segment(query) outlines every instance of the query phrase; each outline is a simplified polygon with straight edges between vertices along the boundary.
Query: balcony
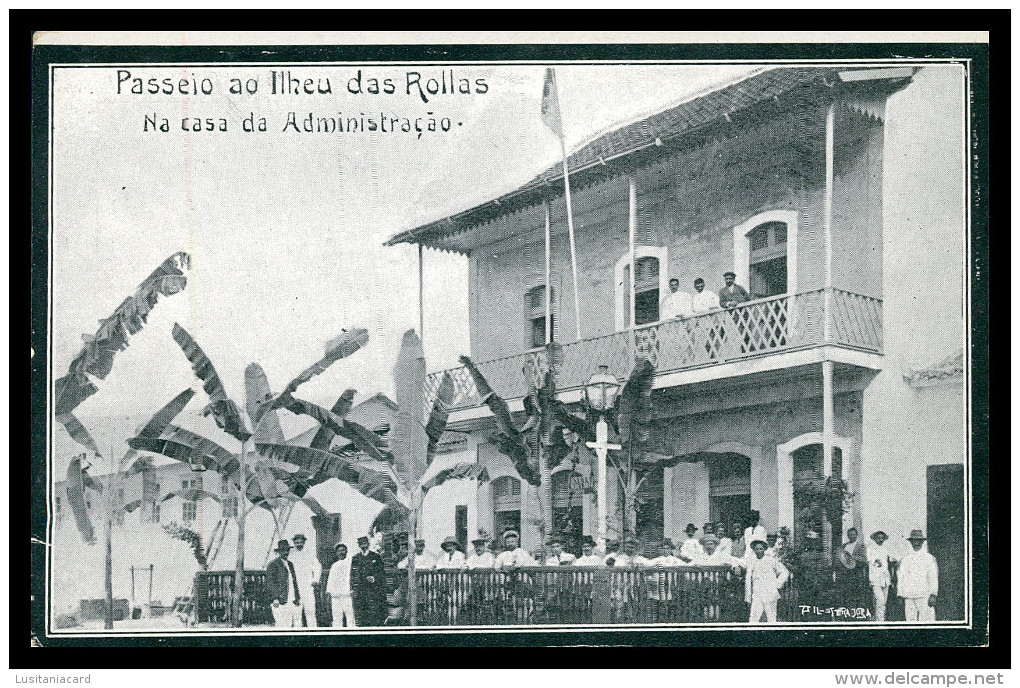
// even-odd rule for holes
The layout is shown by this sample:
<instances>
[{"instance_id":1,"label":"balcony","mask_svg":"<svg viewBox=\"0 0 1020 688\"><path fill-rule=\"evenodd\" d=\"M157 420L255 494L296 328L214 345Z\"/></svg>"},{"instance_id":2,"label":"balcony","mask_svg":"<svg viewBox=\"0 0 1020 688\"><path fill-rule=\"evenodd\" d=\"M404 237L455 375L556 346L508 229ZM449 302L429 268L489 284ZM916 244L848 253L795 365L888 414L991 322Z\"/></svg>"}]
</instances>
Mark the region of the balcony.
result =
<instances>
[{"instance_id":1,"label":"balcony","mask_svg":"<svg viewBox=\"0 0 1020 688\"><path fill-rule=\"evenodd\" d=\"M563 364L557 377L557 388L560 393L580 390L602 363L619 377L628 374L635 359L648 358L656 370L657 378L673 373L701 369L823 346L828 346L874 354L882 354L882 300L837 289L820 289L796 294L771 297L747 302L735 308L714 311L683 320L671 320L563 345ZM528 371L538 352L532 351L509 357L475 363L494 390L508 400L526 397L529 387ZM446 371L452 376L455 388L453 409L466 409L480 405L480 400L473 379L464 367L430 374L426 381L427 395L432 398Z\"/></svg>"}]
</instances>

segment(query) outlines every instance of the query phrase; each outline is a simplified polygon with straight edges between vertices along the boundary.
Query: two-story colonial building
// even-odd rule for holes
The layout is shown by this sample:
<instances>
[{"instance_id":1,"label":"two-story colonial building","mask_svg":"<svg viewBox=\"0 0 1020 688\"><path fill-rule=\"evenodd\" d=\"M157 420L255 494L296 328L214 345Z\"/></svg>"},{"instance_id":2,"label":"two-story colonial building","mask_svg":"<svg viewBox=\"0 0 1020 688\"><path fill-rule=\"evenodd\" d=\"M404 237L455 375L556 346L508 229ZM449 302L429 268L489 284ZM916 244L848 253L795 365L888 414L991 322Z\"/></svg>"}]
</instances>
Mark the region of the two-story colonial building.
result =
<instances>
[{"instance_id":1,"label":"two-story colonial building","mask_svg":"<svg viewBox=\"0 0 1020 688\"><path fill-rule=\"evenodd\" d=\"M527 363L545 343L547 321L564 357L557 386L561 401L576 403L601 363L622 382L640 357L654 365L652 446L675 460L651 472L640 492L639 538L681 540L686 523L744 521L753 508L770 534L788 525L800 539L806 528L798 487L817 476L842 476L853 495L841 529L885 530L899 549L912 527L931 531L930 549L939 558L945 585L939 618L962 618L966 573L967 444L965 386L967 195L966 79L962 65L884 65L873 66L790 66L759 71L594 139L569 157L576 250L577 294L572 276L562 168L558 164L518 189L446 218L396 234L387 244L409 243L465 255L469 266L470 355L491 384L519 413L528 388ZM479 485L465 520L492 534L519 527L525 549L541 547L539 496L489 440L494 422L465 369L453 369L457 396L449 427L468 436L460 455L485 463L491 481ZM749 302L680 319L661 320L660 307L674 276L686 292L700 276L712 292L722 288L727 270L749 291ZM597 534L589 475L577 475L567 460L553 469L553 506L584 534ZM610 538L620 534L618 485L606 483ZM453 528L456 514L443 512L431 494L425 508ZM551 225L550 278L546 283L546 212Z\"/></svg>"}]
</instances>

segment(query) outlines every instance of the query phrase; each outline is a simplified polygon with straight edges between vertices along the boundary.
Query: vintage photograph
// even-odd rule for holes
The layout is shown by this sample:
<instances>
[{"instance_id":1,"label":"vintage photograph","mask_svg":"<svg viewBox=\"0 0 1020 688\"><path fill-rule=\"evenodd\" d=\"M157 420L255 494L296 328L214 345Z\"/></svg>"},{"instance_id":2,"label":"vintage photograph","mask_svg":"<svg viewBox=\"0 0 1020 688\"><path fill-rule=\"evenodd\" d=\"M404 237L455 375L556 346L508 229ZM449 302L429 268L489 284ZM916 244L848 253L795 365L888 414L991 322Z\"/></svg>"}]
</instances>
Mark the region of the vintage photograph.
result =
<instances>
[{"instance_id":1,"label":"vintage photograph","mask_svg":"<svg viewBox=\"0 0 1020 688\"><path fill-rule=\"evenodd\" d=\"M970 331L972 65L968 59L601 60L413 61L188 59L153 62L109 51L47 67L47 152L49 321L46 478L45 636L384 633L559 630L974 627L973 514Z\"/></svg>"}]
</instances>

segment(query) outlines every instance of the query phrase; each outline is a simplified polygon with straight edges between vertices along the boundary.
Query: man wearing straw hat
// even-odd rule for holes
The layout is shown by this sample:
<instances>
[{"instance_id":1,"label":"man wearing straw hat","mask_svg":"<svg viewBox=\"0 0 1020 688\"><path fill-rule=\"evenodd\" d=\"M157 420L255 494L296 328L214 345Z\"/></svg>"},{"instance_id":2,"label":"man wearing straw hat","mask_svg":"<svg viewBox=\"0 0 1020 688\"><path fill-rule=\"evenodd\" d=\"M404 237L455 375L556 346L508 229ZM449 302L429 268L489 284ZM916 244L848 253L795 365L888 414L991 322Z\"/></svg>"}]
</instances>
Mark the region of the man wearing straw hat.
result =
<instances>
[{"instance_id":1,"label":"man wearing straw hat","mask_svg":"<svg viewBox=\"0 0 1020 688\"><path fill-rule=\"evenodd\" d=\"M329 570L327 585L326 589L331 598L333 627L352 627L356 626L352 599L351 578L351 560L348 556L348 547L343 543L338 543L333 547L338 557Z\"/></svg>"},{"instance_id":2,"label":"man wearing straw hat","mask_svg":"<svg viewBox=\"0 0 1020 688\"><path fill-rule=\"evenodd\" d=\"M266 574L266 584L272 603L271 609L274 620L274 625L278 627L297 627L301 625L302 604L299 580L294 565L288 559L291 548L290 543L286 540L280 540L274 551L279 555L267 565Z\"/></svg>"},{"instance_id":3,"label":"man wearing straw hat","mask_svg":"<svg viewBox=\"0 0 1020 688\"><path fill-rule=\"evenodd\" d=\"M495 555L488 551L488 539L484 537L478 537L471 541L474 551L466 560L466 565L468 569L472 569L493 568L495 563Z\"/></svg>"},{"instance_id":4,"label":"man wearing straw hat","mask_svg":"<svg viewBox=\"0 0 1020 688\"><path fill-rule=\"evenodd\" d=\"M922 548L926 539L921 529L913 529L907 539L911 544L912 550L900 560L897 583L897 593L904 601L906 621L934 621L938 589L938 567L935 558Z\"/></svg>"},{"instance_id":5,"label":"man wearing straw hat","mask_svg":"<svg viewBox=\"0 0 1020 688\"><path fill-rule=\"evenodd\" d=\"M777 558L764 556L769 544L764 540L756 539L751 542L752 558L745 560L747 568L745 591L745 600L751 604L749 623L760 623L763 612L767 623L775 623L777 619L777 609L780 589L787 581L790 575L788 570Z\"/></svg>"}]
</instances>

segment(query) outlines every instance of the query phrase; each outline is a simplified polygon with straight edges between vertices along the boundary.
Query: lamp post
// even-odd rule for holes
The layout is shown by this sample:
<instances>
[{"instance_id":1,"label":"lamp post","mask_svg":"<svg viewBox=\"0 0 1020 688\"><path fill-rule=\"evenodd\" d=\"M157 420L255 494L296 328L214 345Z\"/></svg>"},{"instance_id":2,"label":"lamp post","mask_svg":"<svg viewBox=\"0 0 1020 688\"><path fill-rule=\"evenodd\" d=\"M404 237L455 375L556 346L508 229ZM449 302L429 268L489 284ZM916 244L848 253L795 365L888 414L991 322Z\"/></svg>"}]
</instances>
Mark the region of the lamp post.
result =
<instances>
[{"instance_id":1,"label":"lamp post","mask_svg":"<svg viewBox=\"0 0 1020 688\"><path fill-rule=\"evenodd\" d=\"M598 420L596 424L596 442L586 442L587 446L595 451L598 459L597 510L597 540L599 548L604 552L606 540L607 500L606 489L607 455L609 450L621 450L621 445L608 443L608 426L603 415L611 407L620 387L618 380L608 372L608 366L599 364L599 371L590 378L586 386L586 395L588 406L598 414Z\"/></svg>"}]
</instances>

